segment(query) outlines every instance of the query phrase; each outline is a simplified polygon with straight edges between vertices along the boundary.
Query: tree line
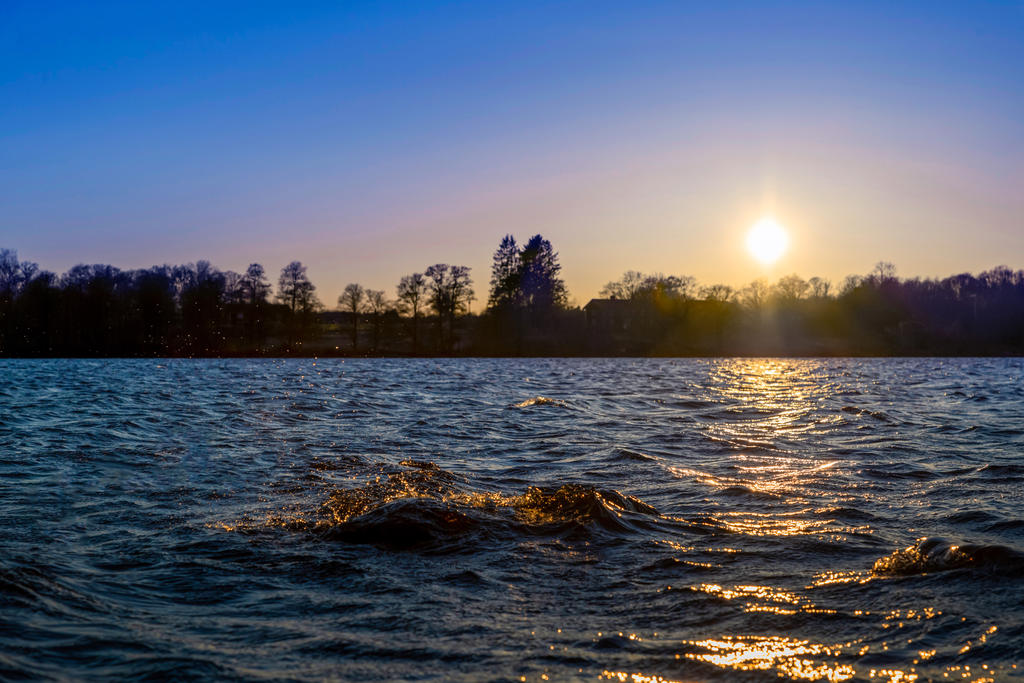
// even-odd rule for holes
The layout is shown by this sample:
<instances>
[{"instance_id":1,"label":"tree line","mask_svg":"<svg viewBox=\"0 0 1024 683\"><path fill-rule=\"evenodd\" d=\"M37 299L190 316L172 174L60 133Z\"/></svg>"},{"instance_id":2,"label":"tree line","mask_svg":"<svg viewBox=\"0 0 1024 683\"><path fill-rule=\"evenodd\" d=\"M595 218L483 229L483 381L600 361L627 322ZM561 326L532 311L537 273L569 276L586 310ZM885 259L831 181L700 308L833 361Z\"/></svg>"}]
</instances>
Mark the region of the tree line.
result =
<instances>
[{"instance_id":1,"label":"tree line","mask_svg":"<svg viewBox=\"0 0 1024 683\"><path fill-rule=\"evenodd\" d=\"M219 270L207 262L125 271L109 265L78 265L59 276L20 259L12 249L0 249L0 356L454 355L1018 355L1024 352L1024 272L1003 266L975 275L965 273L942 279L899 279L892 264L881 262L866 276L849 276L837 286L823 278L788 275L773 283L757 280L740 289L721 284L702 285L691 276L628 272L602 289L601 296L581 307L571 304L556 250L539 234L520 245L512 235L504 236L494 254L486 308L481 314L469 313L475 294L468 266L436 264L401 278L391 294L352 283L343 288L332 311L323 306L303 264L295 260L282 269L274 288L264 267L254 263L243 273Z\"/></svg>"},{"instance_id":2,"label":"tree line","mask_svg":"<svg viewBox=\"0 0 1024 683\"><path fill-rule=\"evenodd\" d=\"M351 327L351 351L382 349L384 324L402 318L400 328L411 330L408 352L450 353L456 349L456 319L468 312L473 295L468 267L437 264L402 279L394 302L381 291L368 290L354 284L346 287L337 302L348 315L343 321L324 308L302 262L292 261L281 270L275 293L264 267L254 262L242 273L219 270L206 261L183 265L165 265L136 270L122 270L110 265L76 265L60 277L18 257L14 250L0 248L0 356L191 356L300 354L339 351L341 347L319 348L342 322ZM369 317L374 335L369 349L359 347L359 323ZM426 320L435 321L433 336L419 329Z\"/></svg>"}]
</instances>

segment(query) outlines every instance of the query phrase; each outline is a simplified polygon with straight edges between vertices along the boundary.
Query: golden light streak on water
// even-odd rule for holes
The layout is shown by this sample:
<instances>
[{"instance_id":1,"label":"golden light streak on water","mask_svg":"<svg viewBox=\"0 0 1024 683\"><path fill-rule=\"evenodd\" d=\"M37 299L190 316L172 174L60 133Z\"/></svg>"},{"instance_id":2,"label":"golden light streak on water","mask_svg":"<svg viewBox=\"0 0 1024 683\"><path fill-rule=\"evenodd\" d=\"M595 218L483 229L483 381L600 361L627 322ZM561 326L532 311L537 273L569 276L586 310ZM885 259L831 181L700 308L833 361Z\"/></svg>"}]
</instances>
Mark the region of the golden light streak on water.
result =
<instances>
[{"instance_id":1,"label":"golden light streak on water","mask_svg":"<svg viewBox=\"0 0 1024 683\"><path fill-rule=\"evenodd\" d=\"M839 572L835 571L827 571L815 575L814 579L808 588L815 588L824 586L848 583L857 583L862 584L871 581L873 577L862 572L856 571Z\"/></svg>"},{"instance_id":2,"label":"golden light streak on water","mask_svg":"<svg viewBox=\"0 0 1024 683\"><path fill-rule=\"evenodd\" d=\"M668 679L655 674L633 673L618 671L610 671L606 670L601 673L599 678L617 681L624 683L685 683L680 680Z\"/></svg>"},{"instance_id":3,"label":"golden light streak on water","mask_svg":"<svg viewBox=\"0 0 1024 683\"><path fill-rule=\"evenodd\" d=\"M823 657L838 657L841 653L841 646L829 646L781 636L766 637L758 636L722 636L721 638L687 642L688 644L705 649L705 653L686 653L688 659L712 664L724 668L748 671L763 671L774 670L778 676L799 680L839 682L853 678L857 671L849 665L826 661Z\"/></svg>"},{"instance_id":4,"label":"golden light streak on water","mask_svg":"<svg viewBox=\"0 0 1024 683\"><path fill-rule=\"evenodd\" d=\"M691 590L702 592L727 600L738 599L747 599L744 611L751 612L771 613L782 615L793 615L801 612L819 614L835 614L837 610L818 607L793 592L778 590L769 586L746 585L736 586L731 589L726 589L719 585L706 583L691 587ZM786 607L782 605L790 605L793 607Z\"/></svg>"}]
</instances>

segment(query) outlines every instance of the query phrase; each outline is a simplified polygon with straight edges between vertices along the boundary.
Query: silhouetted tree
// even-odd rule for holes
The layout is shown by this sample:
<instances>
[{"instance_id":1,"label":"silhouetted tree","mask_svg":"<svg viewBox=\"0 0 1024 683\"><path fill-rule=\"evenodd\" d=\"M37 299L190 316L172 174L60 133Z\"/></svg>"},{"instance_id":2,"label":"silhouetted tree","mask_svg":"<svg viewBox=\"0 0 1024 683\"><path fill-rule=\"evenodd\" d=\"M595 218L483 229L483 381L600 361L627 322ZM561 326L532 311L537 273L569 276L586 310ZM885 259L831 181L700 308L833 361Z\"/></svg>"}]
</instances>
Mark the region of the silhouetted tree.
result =
<instances>
[{"instance_id":1,"label":"silhouetted tree","mask_svg":"<svg viewBox=\"0 0 1024 683\"><path fill-rule=\"evenodd\" d=\"M732 300L736 293L732 287L722 284L717 284L704 287L700 290L701 295L705 300L721 302L728 302Z\"/></svg>"},{"instance_id":2,"label":"silhouetted tree","mask_svg":"<svg viewBox=\"0 0 1024 683\"><path fill-rule=\"evenodd\" d=\"M181 305L185 346L188 354L207 355L220 351L224 344L224 308L226 288L225 276L206 260L196 262L192 275L182 292Z\"/></svg>"},{"instance_id":3,"label":"silhouetted tree","mask_svg":"<svg viewBox=\"0 0 1024 683\"><path fill-rule=\"evenodd\" d=\"M288 337L289 345L294 341L297 332L300 337L305 336L312 318L312 314L320 308L320 303L315 294L315 287L309 280L306 274L306 267L298 261L293 261L282 269L279 281L277 299L287 305L290 313L290 319L288 325Z\"/></svg>"},{"instance_id":4,"label":"silhouetted tree","mask_svg":"<svg viewBox=\"0 0 1024 683\"><path fill-rule=\"evenodd\" d=\"M440 347L449 351L454 348L454 330L456 317L460 314L468 312L469 306L474 297L469 274L470 268L463 266L450 266L446 264L436 264L426 269L425 274L428 282L429 300L437 315L438 323L438 339ZM447 338L444 332L444 324L447 320L448 327Z\"/></svg>"},{"instance_id":5,"label":"silhouetted tree","mask_svg":"<svg viewBox=\"0 0 1024 683\"><path fill-rule=\"evenodd\" d=\"M807 281L810 287L811 295L816 298L828 298L831 288L831 282L825 279L816 276L811 278Z\"/></svg>"},{"instance_id":6,"label":"silhouetted tree","mask_svg":"<svg viewBox=\"0 0 1024 683\"><path fill-rule=\"evenodd\" d=\"M254 263L249 265L245 273L240 280L240 288L244 295L244 302L250 306L255 307L265 304L271 288L270 284L266 278L265 271L262 264Z\"/></svg>"},{"instance_id":7,"label":"silhouetted tree","mask_svg":"<svg viewBox=\"0 0 1024 683\"><path fill-rule=\"evenodd\" d=\"M245 337L250 342L261 346L265 337L265 313L267 306L267 298L272 287L266 278L264 267L257 262L249 265L244 275L240 277L239 288L242 295L245 324Z\"/></svg>"},{"instance_id":8,"label":"silhouetted tree","mask_svg":"<svg viewBox=\"0 0 1024 683\"><path fill-rule=\"evenodd\" d=\"M784 302L790 302L801 299L806 297L811 288L808 282L796 275L792 274L779 279L774 288L773 293L776 298Z\"/></svg>"},{"instance_id":9,"label":"silhouetted tree","mask_svg":"<svg viewBox=\"0 0 1024 683\"><path fill-rule=\"evenodd\" d=\"M376 290L368 289L365 291L366 297L366 310L371 316L372 344L372 350L376 352L379 345L381 329L384 321L384 316L390 306L390 302L386 299L385 294L382 290Z\"/></svg>"},{"instance_id":10,"label":"silhouetted tree","mask_svg":"<svg viewBox=\"0 0 1024 683\"><path fill-rule=\"evenodd\" d=\"M627 300L632 299L643 287L646 277L640 272L631 270L626 272L620 280L607 283L600 292L602 296L610 298Z\"/></svg>"},{"instance_id":11,"label":"silhouetted tree","mask_svg":"<svg viewBox=\"0 0 1024 683\"><path fill-rule=\"evenodd\" d=\"M493 257L492 274L490 282L491 289L487 308L494 311L502 311L516 306L521 295L520 284L522 279L523 263L520 251L513 236L506 234L502 240Z\"/></svg>"},{"instance_id":12,"label":"silhouetted tree","mask_svg":"<svg viewBox=\"0 0 1024 683\"><path fill-rule=\"evenodd\" d=\"M637 301L644 300L651 302L683 301L692 299L698 290L696 279L691 276L667 276L660 273L648 275L635 271L627 271L620 280L607 283L601 291L601 295L612 298Z\"/></svg>"},{"instance_id":13,"label":"silhouetted tree","mask_svg":"<svg viewBox=\"0 0 1024 683\"><path fill-rule=\"evenodd\" d=\"M896 266L890 262L879 261L875 266L867 280L876 286L880 286L896 280Z\"/></svg>"},{"instance_id":14,"label":"silhouetted tree","mask_svg":"<svg viewBox=\"0 0 1024 683\"><path fill-rule=\"evenodd\" d=\"M740 290L739 295L741 302L750 309L757 310L763 307L767 300L771 290L767 284L763 279L756 279Z\"/></svg>"},{"instance_id":15,"label":"silhouetted tree","mask_svg":"<svg viewBox=\"0 0 1024 683\"><path fill-rule=\"evenodd\" d=\"M419 317L426 303L427 293L427 282L422 273L415 273L402 277L397 287L398 307L401 312L410 318L413 352L419 351L418 338Z\"/></svg>"},{"instance_id":16,"label":"silhouetted tree","mask_svg":"<svg viewBox=\"0 0 1024 683\"><path fill-rule=\"evenodd\" d=\"M846 275L840 288L840 295L844 296L850 293L860 286L863 280L861 276L854 274Z\"/></svg>"},{"instance_id":17,"label":"silhouetted tree","mask_svg":"<svg viewBox=\"0 0 1024 683\"><path fill-rule=\"evenodd\" d=\"M358 322L360 314L363 313L364 308L365 290L361 285L354 283L350 283L344 288L343 292L338 299L338 304L341 309L349 312L351 316L351 342L353 351L357 350L358 338Z\"/></svg>"},{"instance_id":18,"label":"silhouetted tree","mask_svg":"<svg viewBox=\"0 0 1024 683\"><path fill-rule=\"evenodd\" d=\"M516 352L710 355L726 353L791 354L1024 354L1024 272L1000 266L976 275L961 273L942 279L898 279L893 264L879 263L867 277L849 276L833 297L828 281L788 275L771 287L758 280L738 293L723 284L699 288L693 278L629 272L605 289L624 300L601 303L585 313L560 308L557 267L552 249L538 235L520 249L509 235L499 248L496 269L489 303L503 302L484 317L459 320L473 298L468 268L443 264L403 278L397 289L401 311L412 318L413 350L418 348L417 322L425 309L432 309L438 324L437 342L439 351L508 352L510 339ZM254 263L243 275L218 270L208 262L125 271L103 264L74 266L59 278L19 259L14 251L0 248L0 355L120 356L242 353L258 351L248 325L241 325L253 307L266 317L270 338L299 336L316 329L318 303L300 262L283 268L278 305L266 301L269 289L263 269ZM354 346L358 346L359 315L372 316L374 352L401 349L396 315L381 291L364 291L353 318ZM536 310L555 311L540 335ZM465 335L469 345L457 344L457 331ZM306 353L328 350L309 346Z\"/></svg>"},{"instance_id":19,"label":"silhouetted tree","mask_svg":"<svg viewBox=\"0 0 1024 683\"><path fill-rule=\"evenodd\" d=\"M16 251L10 249L2 248L0 252L0 354L12 343L10 338L14 331L14 302L24 288L32 279L38 270L38 266L34 263L28 262L19 262Z\"/></svg>"},{"instance_id":20,"label":"silhouetted tree","mask_svg":"<svg viewBox=\"0 0 1024 683\"><path fill-rule=\"evenodd\" d=\"M176 318L175 292L171 269L168 265L138 272L135 276L135 307L139 317L139 351L148 355L166 353L172 348L174 332L178 329Z\"/></svg>"},{"instance_id":21,"label":"silhouetted tree","mask_svg":"<svg viewBox=\"0 0 1024 683\"><path fill-rule=\"evenodd\" d=\"M61 342L59 322L60 290L56 285L57 279L53 273L23 267L22 271L28 279L22 281L12 310L13 318L10 322L14 323L12 345L21 355L52 355L58 351Z\"/></svg>"},{"instance_id":22,"label":"silhouetted tree","mask_svg":"<svg viewBox=\"0 0 1024 683\"><path fill-rule=\"evenodd\" d=\"M291 313L295 315L303 311L315 308L315 287L309 280L306 274L306 267L298 261L293 261L282 269L278 286L278 300L287 305Z\"/></svg>"},{"instance_id":23,"label":"silhouetted tree","mask_svg":"<svg viewBox=\"0 0 1024 683\"><path fill-rule=\"evenodd\" d=\"M238 306L244 303L245 299L245 293L243 289L242 282L243 275L233 271L221 271L224 279L224 303L234 306Z\"/></svg>"},{"instance_id":24,"label":"silhouetted tree","mask_svg":"<svg viewBox=\"0 0 1024 683\"><path fill-rule=\"evenodd\" d=\"M64 292L62 309L65 327L69 335L69 346L74 349L73 354L89 356L104 355L127 355L122 332L127 316L127 302L126 289L130 281L127 275L113 266L99 264L90 266L81 264L73 267L61 278L60 285Z\"/></svg>"},{"instance_id":25,"label":"silhouetted tree","mask_svg":"<svg viewBox=\"0 0 1024 683\"><path fill-rule=\"evenodd\" d=\"M557 254L553 249L551 243L538 234L530 238L520 254L521 266L519 281L520 297L523 305L530 313L534 320L548 316L553 310L562 308L566 305L567 295L564 283L559 276L561 268Z\"/></svg>"},{"instance_id":26,"label":"silhouetted tree","mask_svg":"<svg viewBox=\"0 0 1024 683\"><path fill-rule=\"evenodd\" d=\"M538 341L536 332L543 329L545 335L549 335L557 314L566 308L568 296L564 283L560 276L561 266L550 242L539 235L534 236L520 249L511 235L505 235L493 257L491 288L488 304L488 325L495 344L502 348L513 348L518 352L523 352L524 338L533 336L533 341Z\"/></svg>"}]
</instances>

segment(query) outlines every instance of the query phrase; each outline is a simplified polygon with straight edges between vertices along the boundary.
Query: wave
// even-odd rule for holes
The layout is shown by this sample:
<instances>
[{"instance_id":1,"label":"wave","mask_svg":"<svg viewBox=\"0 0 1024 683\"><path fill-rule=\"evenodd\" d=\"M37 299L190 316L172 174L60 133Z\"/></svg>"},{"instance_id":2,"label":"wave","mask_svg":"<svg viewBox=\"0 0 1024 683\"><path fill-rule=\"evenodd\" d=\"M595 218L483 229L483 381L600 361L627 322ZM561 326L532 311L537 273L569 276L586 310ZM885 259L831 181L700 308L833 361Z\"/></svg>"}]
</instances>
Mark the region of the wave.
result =
<instances>
[{"instance_id":1,"label":"wave","mask_svg":"<svg viewBox=\"0 0 1024 683\"><path fill-rule=\"evenodd\" d=\"M852 406L847 405L839 409L843 412L859 416L868 416L881 422L893 422L893 419L886 413L882 411L873 411Z\"/></svg>"},{"instance_id":2,"label":"wave","mask_svg":"<svg viewBox=\"0 0 1024 683\"><path fill-rule=\"evenodd\" d=\"M934 537L927 537L918 540L915 544L875 561L871 572L876 575L903 576L945 571L964 568L979 568L1000 571L1024 569L1024 554L1007 546L991 545L955 544L945 539Z\"/></svg>"},{"instance_id":3,"label":"wave","mask_svg":"<svg viewBox=\"0 0 1024 683\"><path fill-rule=\"evenodd\" d=\"M477 533L490 536L497 534L556 534L602 530L618 534L635 531L643 518L660 516L655 508L632 496L613 490L578 484L566 484L555 487L529 486L522 495L467 490L462 479L431 462L403 460L401 470L382 473L362 486L332 490L310 513L298 508L285 515L275 514L261 522L224 525L225 529L251 533L271 529L309 532L326 538L354 543L367 543L390 548L406 548L445 544Z\"/></svg>"},{"instance_id":4,"label":"wave","mask_svg":"<svg viewBox=\"0 0 1024 683\"><path fill-rule=\"evenodd\" d=\"M568 407L568 404L562 400L554 399L542 396L536 396L512 405L509 408L525 408L535 406L543 406L548 405L560 407Z\"/></svg>"},{"instance_id":5,"label":"wave","mask_svg":"<svg viewBox=\"0 0 1024 683\"><path fill-rule=\"evenodd\" d=\"M620 447L615 449L614 454L614 459L632 461L657 461L657 458L638 451Z\"/></svg>"},{"instance_id":6,"label":"wave","mask_svg":"<svg viewBox=\"0 0 1024 683\"><path fill-rule=\"evenodd\" d=\"M87 612L102 612L105 606L103 601L80 591L72 583L60 576L61 572L53 567L36 566L27 561L0 561L0 605L29 607L36 611L65 616L72 613Z\"/></svg>"},{"instance_id":7,"label":"wave","mask_svg":"<svg viewBox=\"0 0 1024 683\"><path fill-rule=\"evenodd\" d=\"M975 474L976 478L996 478L1004 481L1009 480L1018 480L1024 477L1024 465L988 463L984 465L977 470Z\"/></svg>"},{"instance_id":8,"label":"wave","mask_svg":"<svg viewBox=\"0 0 1024 683\"><path fill-rule=\"evenodd\" d=\"M578 484L569 484L554 488L529 487L524 494L510 496L482 493L450 493L443 497L420 496L396 498L368 506L366 510L334 524L320 524L318 531L327 537L353 543L368 543L383 547L400 549L443 545L468 539L473 534L488 536L524 533L557 534L576 531L601 530L617 533L629 532L635 528L626 517L630 515L657 515L654 508L631 496L612 490L602 490ZM339 500L359 499L364 504L365 494L334 494L331 505L337 505Z\"/></svg>"},{"instance_id":9,"label":"wave","mask_svg":"<svg viewBox=\"0 0 1024 683\"><path fill-rule=\"evenodd\" d=\"M603 490L579 484L567 484L554 489L550 488L530 487L525 494L510 499L511 506L516 512L519 520L531 526L563 525L567 524L582 525L596 524L608 530L621 531L630 528L623 513L636 513L644 515L657 515L657 509L634 497L612 490Z\"/></svg>"},{"instance_id":10,"label":"wave","mask_svg":"<svg viewBox=\"0 0 1024 683\"><path fill-rule=\"evenodd\" d=\"M733 484L720 489L716 493L720 496L743 498L755 501L774 501L782 499L781 495L765 491L760 491L745 485L739 484Z\"/></svg>"},{"instance_id":11,"label":"wave","mask_svg":"<svg viewBox=\"0 0 1024 683\"><path fill-rule=\"evenodd\" d=\"M341 524L324 527L319 530L325 537L355 543L364 543L396 548L407 548L432 544L463 536L479 525L475 519L442 501L428 498L402 498L385 503Z\"/></svg>"}]
</instances>

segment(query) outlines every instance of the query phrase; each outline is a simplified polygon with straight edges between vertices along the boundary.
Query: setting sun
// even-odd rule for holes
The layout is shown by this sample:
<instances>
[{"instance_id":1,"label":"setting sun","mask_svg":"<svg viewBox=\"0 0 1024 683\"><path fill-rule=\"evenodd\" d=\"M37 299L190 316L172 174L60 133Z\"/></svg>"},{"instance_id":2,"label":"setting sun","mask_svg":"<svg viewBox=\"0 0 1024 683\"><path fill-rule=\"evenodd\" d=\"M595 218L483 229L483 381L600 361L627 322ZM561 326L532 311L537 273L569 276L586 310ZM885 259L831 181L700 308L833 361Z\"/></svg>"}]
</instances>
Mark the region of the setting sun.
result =
<instances>
[{"instance_id":1,"label":"setting sun","mask_svg":"<svg viewBox=\"0 0 1024 683\"><path fill-rule=\"evenodd\" d=\"M761 219L754 224L748 233L746 243L748 250L754 258L764 264L773 263L779 259L787 249L789 241L788 233L773 219L767 217Z\"/></svg>"}]
</instances>

